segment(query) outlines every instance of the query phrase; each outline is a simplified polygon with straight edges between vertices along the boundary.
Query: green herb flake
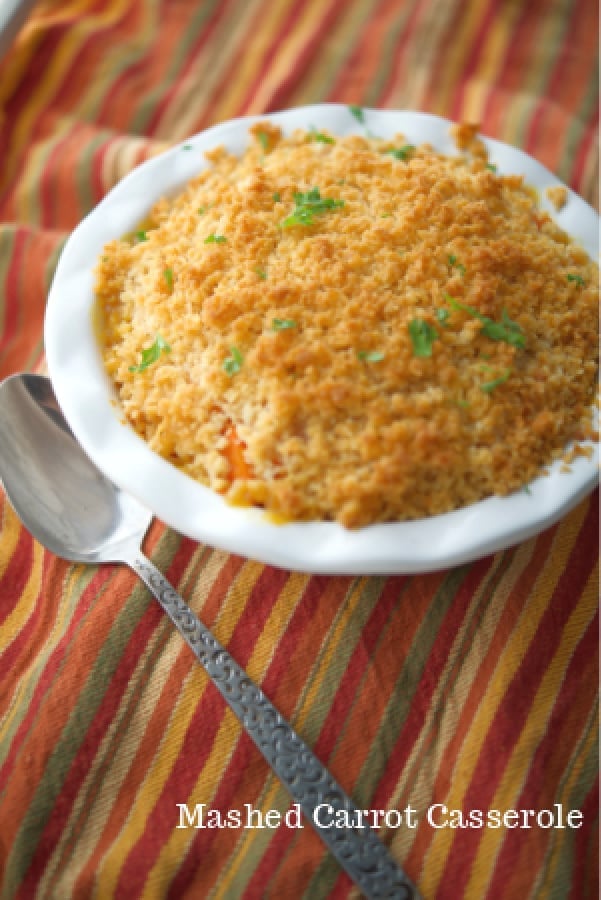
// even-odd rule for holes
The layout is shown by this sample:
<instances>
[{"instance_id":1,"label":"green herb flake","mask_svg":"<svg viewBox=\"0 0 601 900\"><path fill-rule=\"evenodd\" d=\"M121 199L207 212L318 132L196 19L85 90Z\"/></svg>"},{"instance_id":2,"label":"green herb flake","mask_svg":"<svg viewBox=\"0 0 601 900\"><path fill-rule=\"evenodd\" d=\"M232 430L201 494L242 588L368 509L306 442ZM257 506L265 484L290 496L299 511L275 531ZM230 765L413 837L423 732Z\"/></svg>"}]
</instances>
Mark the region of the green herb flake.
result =
<instances>
[{"instance_id":1,"label":"green herb flake","mask_svg":"<svg viewBox=\"0 0 601 900\"><path fill-rule=\"evenodd\" d=\"M233 346L230 349L230 354L224 361L222 366L225 372L230 376L232 376L241 370L243 363L243 357L240 351L237 347Z\"/></svg>"},{"instance_id":2,"label":"green herb flake","mask_svg":"<svg viewBox=\"0 0 601 900\"><path fill-rule=\"evenodd\" d=\"M507 381L511 375L512 371L510 368L504 371L501 375L494 379L488 382L482 383L480 386L481 390L487 393L491 393L499 386Z\"/></svg>"},{"instance_id":3,"label":"green herb flake","mask_svg":"<svg viewBox=\"0 0 601 900\"><path fill-rule=\"evenodd\" d=\"M273 196L272 198L274 202L280 202L281 200L281 196L279 192L274 192Z\"/></svg>"},{"instance_id":4,"label":"green herb flake","mask_svg":"<svg viewBox=\"0 0 601 900\"><path fill-rule=\"evenodd\" d=\"M182 145L181 149L184 151L189 151L193 149L193 146L190 144L184 144L186 145Z\"/></svg>"},{"instance_id":5,"label":"green herb flake","mask_svg":"<svg viewBox=\"0 0 601 900\"><path fill-rule=\"evenodd\" d=\"M263 269L260 267L255 267L255 270L254 270L258 277L262 280L266 280L267 278L267 272Z\"/></svg>"},{"instance_id":6,"label":"green herb flake","mask_svg":"<svg viewBox=\"0 0 601 900\"><path fill-rule=\"evenodd\" d=\"M450 314L449 310L442 308L437 309L435 314L437 319L439 323L446 327L446 324Z\"/></svg>"},{"instance_id":7,"label":"green herb flake","mask_svg":"<svg viewBox=\"0 0 601 900\"><path fill-rule=\"evenodd\" d=\"M358 358L363 361L368 362L378 362L382 361L385 357L385 353L381 351L373 350L375 351L360 350L357 354Z\"/></svg>"},{"instance_id":8,"label":"green herb flake","mask_svg":"<svg viewBox=\"0 0 601 900\"><path fill-rule=\"evenodd\" d=\"M458 258L454 255L448 255L448 263L450 267L458 270L462 276L465 276L466 268L463 264L458 261Z\"/></svg>"},{"instance_id":9,"label":"green herb flake","mask_svg":"<svg viewBox=\"0 0 601 900\"><path fill-rule=\"evenodd\" d=\"M173 271L170 267L164 268L163 275L164 279L167 285L168 289L170 293L173 291L174 281Z\"/></svg>"},{"instance_id":10,"label":"green herb flake","mask_svg":"<svg viewBox=\"0 0 601 900\"><path fill-rule=\"evenodd\" d=\"M568 282L576 283L580 287L585 287L585 281L580 274L573 274L571 273L566 276Z\"/></svg>"},{"instance_id":11,"label":"green herb flake","mask_svg":"<svg viewBox=\"0 0 601 900\"><path fill-rule=\"evenodd\" d=\"M309 134L309 139L316 142L326 144L335 144L335 139L328 135L323 132L319 131L314 127L311 127Z\"/></svg>"},{"instance_id":12,"label":"green herb flake","mask_svg":"<svg viewBox=\"0 0 601 900\"><path fill-rule=\"evenodd\" d=\"M306 193L294 193L295 207L293 213L280 222L280 227L285 228L298 225L307 226L314 224L314 216L323 214L327 211L343 207L344 205L344 200L329 198L322 198L320 194L319 188L315 187Z\"/></svg>"},{"instance_id":13,"label":"green herb flake","mask_svg":"<svg viewBox=\"0 0 601 900\"><path fill-rule=\"evenodd\" d=\"M227 237L213 233L206 238L205 237L204 243L214 243L221 244L227 242Z\"/></svg>"},{"instance_id":14,"label":"green herb flake","mask_svg":"<svg viewBox=\"0 0 601 900\"><path fill-rule=\"evenodd\" d=\"M510 319L505 309L503 310L501 323L497 322L485 316L472 307L458 301L446 293L445 298L450 305L459 310L466 312L473 317L478 319L484 324L480 332L492 340L499 341L503 341L513 346L520 348L525 347L526 340L521 327Z\"/></svg>"},{"instance_id":15,"label":"green herb flake","mask_svg":"<svg viewBox=\"0 0 601 900\"><path fill-rule=\"evenodd\" d=\"M495 164L487 163L486 166L486 168L494 173L498 172L497 171L497 167Z\"/></svg>"},{"instance_id":16,"label":"green herb flake","mask_svg":"<svg viewBox=\"0 0 601 900\"><path fill-rule=\"evenodd\" d=\"M139 242L143 242L148 240L147 232L143 230L142 230L135 232L135 237L138 243Z\"/></svg>"},{"instance_id":17,"label":"green herb flake","mask_svg":"<svg viewBox=\"0 0 601 900\"><path fill-rule=\"evenodd\" d=\"M358 105L349 105L348 108L351 114L360 124L365 125L365 115L364 111L362 107Z\"/></svg>"},{"instance_id":18,"label":"green herb flake","mask_svg":"<svg viewBox=\"0 0 601 900\"><path fill-rule=\"evenodd\" d=\"M200 206L197 211L198 215L203 215L206 213L207 209L207 207L205 206Z\"/></svg>"},{"instance_id":19,"label":"green herb flake","mask_svg":"<svg viewBox=\"0 0 601 900\"><path fill-rule=\"evenodd\" d=\"M430 357L432 354L432 346L434 342L438 337L438 331L428 322L418 318L411 321L408 325L409 334L412 342L414 355L420 357Z\"/></svg>"},{"instance_id":20,"label":"green herb flake","mask_svg":"<svg viewBox=\"0 0 601 900\"><path fill-rule=\"evenodd\" d=\"M297 328L297 324L295 320L291 319L273 318L271 328L275 331L280 331L285 330Z\"/></svg>"},{"instance_id":21,"label":"green herb flake","mask_svg":"<svg viewBox=\"0 0 601 900\"><path fill-rule=\"evenodd\" d=\"M263 131L258 131L256 136L260 143L264 153L266 153L269 149L269 137L267 133Z\"/></svg>"},{"instance_id":22,"label":"green herb flake","mask_svg":"<svg viewBox=\"0 0 601 900\"><path fill-rule=\"evenodd\" d=\"M392 155L395 159L407 162L410 158L412 154L415 150L415 146L410 144L406 144L399 148L395 148L385 151L387 154Z\"/></svg>"},{"instance_id":23,"label":"green herb flake","mask_svg":"<svg viewBox=\"0 0 601 900\"><path fill-rule=\"evenodd\" d=\"M153 344L149 347L142 350L141 355L141 360L140 364L129 367L129 371L133 373L140 373L144 371L151 365L157 362L162 353L167 353L171 352L171 346L162 338L160 334L157 334Z\"/></svg>"}]
</instances>

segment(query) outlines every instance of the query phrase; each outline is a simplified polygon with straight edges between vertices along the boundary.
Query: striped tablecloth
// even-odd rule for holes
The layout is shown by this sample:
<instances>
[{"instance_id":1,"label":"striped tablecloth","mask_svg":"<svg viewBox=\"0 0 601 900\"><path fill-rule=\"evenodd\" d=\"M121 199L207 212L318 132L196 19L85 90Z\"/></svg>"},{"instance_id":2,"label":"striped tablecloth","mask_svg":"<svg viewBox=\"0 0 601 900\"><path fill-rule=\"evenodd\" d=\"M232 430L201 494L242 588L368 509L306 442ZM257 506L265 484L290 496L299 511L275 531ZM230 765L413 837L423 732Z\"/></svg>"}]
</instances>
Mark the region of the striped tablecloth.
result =
<instances>
[{"instance_id":1,"label":"striped tablecloth","mask_svg":"<svg viewBox=\"0 0 601 900\"><path fill-rule=\"evenodd\" d=\"M598 499L593 494L556 526L519 546L462 567L419 577L315 577L278 570L189 541L155 521L146 542L146 551L299 731L362 808L389 813L379 832L427 898L584 898L597 896ZM48 285L67 234L116 182L140 161L216 121L320 101L423 110L481 124L483 132L526 149L594 205L597 173L597 4L592 0L87 0L40 0L0 67L0 373L43 369L42 321ZM33 541L2 497L0 506L0 881L3 898L341 898L357 894L310 828L199 828L181 816L203 803L207 815L286 813L291 802L145 589L124 566L86 567L58 560ZM490 827L451 827L478 811L518 812L500 828Z\"/></svg>"}]
</instances>

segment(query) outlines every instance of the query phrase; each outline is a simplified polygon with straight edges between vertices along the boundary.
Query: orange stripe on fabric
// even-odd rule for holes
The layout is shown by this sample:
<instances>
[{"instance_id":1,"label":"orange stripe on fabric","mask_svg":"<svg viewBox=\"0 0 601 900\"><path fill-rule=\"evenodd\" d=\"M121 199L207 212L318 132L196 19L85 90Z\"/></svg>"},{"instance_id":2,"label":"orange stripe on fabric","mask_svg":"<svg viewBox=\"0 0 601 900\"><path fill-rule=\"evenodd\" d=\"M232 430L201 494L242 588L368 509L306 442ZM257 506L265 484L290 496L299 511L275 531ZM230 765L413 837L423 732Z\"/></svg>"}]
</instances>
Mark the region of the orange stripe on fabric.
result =
<instances>
[{"instance_id":1,"label":"orange stripe on fabric","mask_svg":"<svg viewBox=\"0 0 601 900\"><path fill-rule=\"evenodd\" d=\"M162 734L180 695L185 680L191 678L198 689L204 679L187 648L183 647L171 669L160 696L151 712L148 723L134 752L128 753L126 748L124 758L116 760L116 766L124 773L113 794L106 819L99 834L95 824L91 823L96 841L75 883L74 892L84 900L91 895L94 885L94 874L97 873L102 882L105 858L110 858L109 850L118 840L130 809L132 800L138 793L152 763L157 744L157 736ZM244 561L240 557L217 554L215 560L217 566L210 592L199 615L208 625L212 623L224 593L242 567Z\"/></svg>"},{"instance_id":2,"label":"orange stripe on fabric","mask_svg":"<svg viewBox=\"0 0 601 900\"><path fill-rule=\"evenodd\" d=\"M560 641L532 700L528 717L521 730L518 741L513 748L492 801L491 808L503 810L512 808L518 798L516 787L524 783L532 760L532 748L537 747L546 734L551 715L571 660L594 611L590 589L585 592L572 612L563 629ZM504 830L484 829L472 867L466 893L483 897L491 875L490 859L497 856L504 837ZM572 746L573 736L564 735L564 744ZM551 773L545 773L547 779Z\"/></svg>"},{"instance_id":3,"label":"orange stripe on fabric","mask_svg":"<svg viewBox=\"0 0 601 900\"><path fill-rule=\"evenodd\" d=\"M461 751L453 768L449 792L445 801L449 808L462 808L477 765L481 760L482 748L489 734L493 733L496 714L505 697L507 686L513 678L533 641L534 636L571 553L587 509L581 505L572 515L567 524L556 533L553 551L545 568L539 573L532 593L528 599L528 609L524 611L505 646L479 707L471 721L469 731L465 734ZM420 884L425 892L436 892L455 836L446 829L441 829L433 836L424 863Z\"/></svg>"}]
</instances>

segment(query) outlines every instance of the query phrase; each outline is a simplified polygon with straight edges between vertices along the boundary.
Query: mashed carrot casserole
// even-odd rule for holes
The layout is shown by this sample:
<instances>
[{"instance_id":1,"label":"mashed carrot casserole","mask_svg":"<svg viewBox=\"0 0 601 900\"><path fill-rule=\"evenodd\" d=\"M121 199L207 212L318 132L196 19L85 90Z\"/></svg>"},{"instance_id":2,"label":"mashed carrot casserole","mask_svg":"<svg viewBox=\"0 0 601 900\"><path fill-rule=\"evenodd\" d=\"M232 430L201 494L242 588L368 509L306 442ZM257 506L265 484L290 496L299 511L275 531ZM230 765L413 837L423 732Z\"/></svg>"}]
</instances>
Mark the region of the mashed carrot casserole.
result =
<instances>
[{"instance_id":1,"label":"mashed carrot casserole","mask_svg":"<svg viewBox=\"0 0 601 900\"><path fill-rule=\"evenodd\" d=\"M299 130L286 138L269 121L253 126L250 146L239 159L219 147L207 155L211 164L176 196L158 201L137 233L107 244L97 267L96 287L104 362L125 417L151 448L185 472L238 504L262 506L280 520L336 520L349 527L430 516L523 487L572 442L590 437L590 412L597 385L598 268L539 207L536 196L518 177L501 175L489 163L473 126L458 126L454 132L461 154L454 158L406 141Z\"/></svg>"}]
</instances>

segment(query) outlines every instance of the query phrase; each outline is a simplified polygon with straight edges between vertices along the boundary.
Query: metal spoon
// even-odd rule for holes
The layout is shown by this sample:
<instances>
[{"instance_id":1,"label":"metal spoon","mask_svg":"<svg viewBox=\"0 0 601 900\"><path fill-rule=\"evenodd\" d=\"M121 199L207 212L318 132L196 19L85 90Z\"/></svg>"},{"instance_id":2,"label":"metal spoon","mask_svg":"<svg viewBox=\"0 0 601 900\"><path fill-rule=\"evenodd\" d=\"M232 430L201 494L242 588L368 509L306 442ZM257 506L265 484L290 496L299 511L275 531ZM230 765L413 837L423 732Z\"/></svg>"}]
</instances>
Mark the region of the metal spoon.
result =
<instances>
[{"instance_id":1,"label":"metal spoon","mask_svg":"<svg viewBox=\"0 0 601 900\"><path fill-rule=\"evenodd\" d=\"M348 796L260 690L206 628L157 569L140 551L140 545L153 517L149 511L109 482L86 456L69 429L56 400L49 379L35 374L15 375L0 383L0 477L13 508L32 535L57 556L83 563L123 562L132 567L152 592L268 762L334 856L368 898L419 898L416 889L368 824L326 827L324 822L361 822L361 817Z\"/></svg>"}]
</instances>

